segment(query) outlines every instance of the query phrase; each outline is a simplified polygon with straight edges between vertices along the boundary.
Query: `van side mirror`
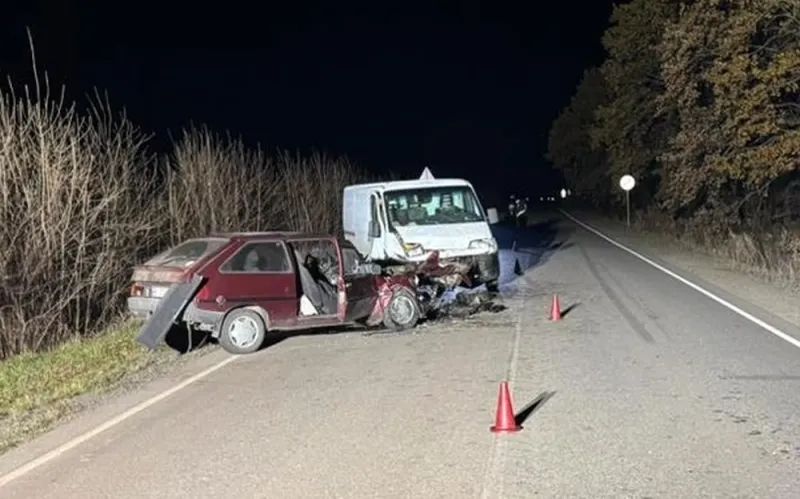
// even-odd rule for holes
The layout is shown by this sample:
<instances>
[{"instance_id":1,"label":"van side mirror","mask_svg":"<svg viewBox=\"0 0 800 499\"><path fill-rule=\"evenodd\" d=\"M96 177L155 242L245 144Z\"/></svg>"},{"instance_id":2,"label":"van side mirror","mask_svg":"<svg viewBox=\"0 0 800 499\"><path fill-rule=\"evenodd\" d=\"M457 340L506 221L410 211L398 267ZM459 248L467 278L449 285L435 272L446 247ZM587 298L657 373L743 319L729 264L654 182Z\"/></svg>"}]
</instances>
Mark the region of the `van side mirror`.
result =
<instances>
[{"instance_id":1,"label":"van side mirror","mask_svg":"<svg viewBox=\"0 0 800 499\"><path fill-rule=\"evenodd\" d=\"M499 217L497 209L495 207L491 207L487 209L487 213L488 223L494 225L492 224L497 224L499 221Z\"/></svg>"},{"instance_id":2,"label":"van side mirror","mask_svg":"<svg viewBox=\"0 0 800 499\"><path fill-rule=\"evenodd\" d=\"M381 229L379 224L377 220L372 220L369 222L368 233L369 238L377 238L381 236Z\"/></svg>"}]
</instances>

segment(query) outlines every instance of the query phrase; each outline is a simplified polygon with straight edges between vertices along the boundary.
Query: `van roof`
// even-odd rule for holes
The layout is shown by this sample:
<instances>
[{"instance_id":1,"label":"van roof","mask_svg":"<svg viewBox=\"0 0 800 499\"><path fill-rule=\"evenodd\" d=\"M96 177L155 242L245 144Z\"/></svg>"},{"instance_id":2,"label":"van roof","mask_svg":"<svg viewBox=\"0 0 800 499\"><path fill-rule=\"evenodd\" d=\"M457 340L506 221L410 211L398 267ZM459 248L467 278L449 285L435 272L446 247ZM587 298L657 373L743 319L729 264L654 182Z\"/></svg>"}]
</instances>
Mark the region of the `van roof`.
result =
<instances>
[{"instance_id":1,"label":"van roof","mask_svg":"<svg viewBox=\"0 0 800 499\"><path fill-rule=\"evenodd\" d=\"M424 180L416 179L412 180L394 181L381 182L362 184L356 184L345 187L345 190L356 188L382 188L386 190L405 189L436 187L447 185L454 186L471 186L471 183L464 179L450 178L445 179L438 179Z\"/></svg>"}]
</instances>

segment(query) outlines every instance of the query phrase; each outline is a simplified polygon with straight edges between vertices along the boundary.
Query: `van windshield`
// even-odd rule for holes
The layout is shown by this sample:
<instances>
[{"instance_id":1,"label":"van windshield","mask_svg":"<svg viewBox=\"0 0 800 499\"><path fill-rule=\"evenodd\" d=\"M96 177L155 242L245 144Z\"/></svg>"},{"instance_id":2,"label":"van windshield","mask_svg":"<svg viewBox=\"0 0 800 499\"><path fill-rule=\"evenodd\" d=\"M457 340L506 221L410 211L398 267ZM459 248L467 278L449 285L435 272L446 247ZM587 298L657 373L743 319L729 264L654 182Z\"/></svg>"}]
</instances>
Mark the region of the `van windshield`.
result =
<instances>
[{"instance_id":1,"label":"van windshield","mask_svg":"<svg viewBox=\"0 0 800 499\"><path fill-rule=\"evenodd\" d=\"M420 225L433 225L478 222L485 220L483 211L471 188L467 186L444 186L440 187L385 191L384 197L391 226L398 227Z\"/></svg>"}]
</instances>

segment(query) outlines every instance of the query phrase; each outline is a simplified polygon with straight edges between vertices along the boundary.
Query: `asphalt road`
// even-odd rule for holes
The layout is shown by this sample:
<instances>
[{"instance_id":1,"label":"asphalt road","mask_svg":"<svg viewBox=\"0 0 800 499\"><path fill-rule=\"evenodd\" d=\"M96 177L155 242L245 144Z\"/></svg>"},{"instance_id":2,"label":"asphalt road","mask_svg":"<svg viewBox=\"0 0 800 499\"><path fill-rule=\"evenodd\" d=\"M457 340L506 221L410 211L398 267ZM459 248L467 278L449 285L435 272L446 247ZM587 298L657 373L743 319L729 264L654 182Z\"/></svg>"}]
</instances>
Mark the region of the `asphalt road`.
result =
<instances>
[{"instance_id":1,"label":"asphalt road","mask_svg":"<svg viewBox=\"0 0 800 499\"><path fill-rule=\"evenodd\" d=\"M0 488L0 498L299 498L638 497L797 498L800 483L800 350L616 247L566 221L536 226L515 248L526 275L503 278L506 311L420 328L413 334L382 334L366 337L358 333L293 337L251 356L242 357L175 394ZM0 476L50 446L64 441L179 379L171 379L114 402L0 459ZM518 434L496 436L487 430L493 422L499 381L509 379L517 412L534 400L542 400ZM561 322L551 323L546 318L554 292L568 311ZM204 358L210 364L226 357L220 351Z\"/></svg>"}]
</instances>

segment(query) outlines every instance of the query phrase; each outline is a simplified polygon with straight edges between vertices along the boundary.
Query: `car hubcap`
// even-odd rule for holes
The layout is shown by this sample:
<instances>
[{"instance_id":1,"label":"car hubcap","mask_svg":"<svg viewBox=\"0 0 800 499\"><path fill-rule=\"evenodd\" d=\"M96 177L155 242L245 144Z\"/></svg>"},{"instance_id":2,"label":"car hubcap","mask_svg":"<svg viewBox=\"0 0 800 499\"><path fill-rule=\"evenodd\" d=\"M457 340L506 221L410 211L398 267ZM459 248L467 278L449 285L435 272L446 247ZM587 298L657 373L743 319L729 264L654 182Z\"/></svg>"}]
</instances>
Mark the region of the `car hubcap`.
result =
<instances>
[{"instance_id":1,"label":"car hubcap","mask_svg":"<svg viewBox=\"0 0 800 499\"><path fill-rule=\"evenodd\" d=\"M413 303L410 298L404 295L400 295L393 299L390 308L391 318L396 324L403 325L410 323L413 318L415 308Z\"/></svg>"},{"instance_id":2,"label":"car hubcap","mask_svg":"<svg viewBox=\"0 0 800 499\"><path fill-rule=\"evenodd\" d=\"M233 321L228 330L228 336L232 344L242 349L251 347L255 342L258 336L259 327L255 320L249 317L238 317Z\"/></svg>"}]
</instances>

